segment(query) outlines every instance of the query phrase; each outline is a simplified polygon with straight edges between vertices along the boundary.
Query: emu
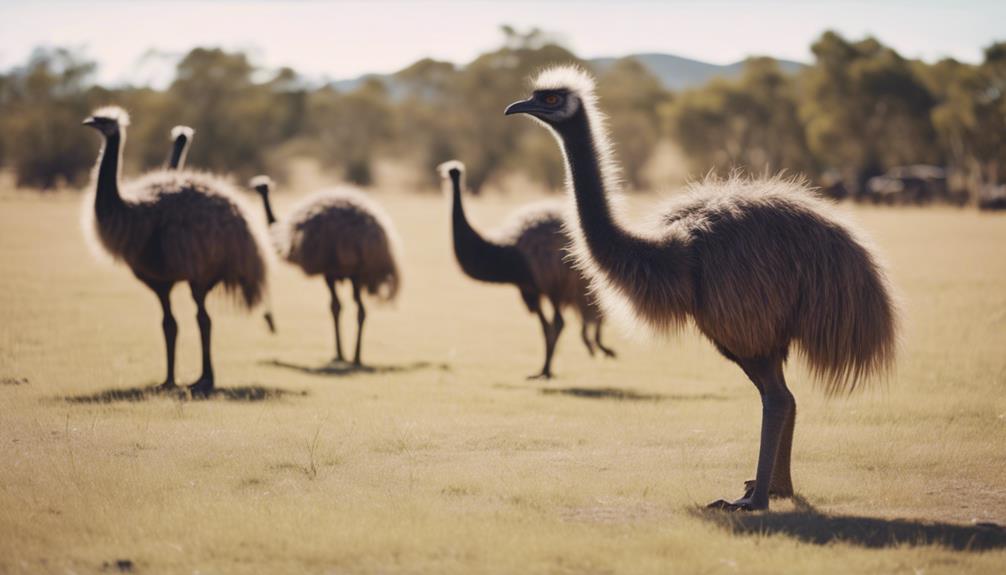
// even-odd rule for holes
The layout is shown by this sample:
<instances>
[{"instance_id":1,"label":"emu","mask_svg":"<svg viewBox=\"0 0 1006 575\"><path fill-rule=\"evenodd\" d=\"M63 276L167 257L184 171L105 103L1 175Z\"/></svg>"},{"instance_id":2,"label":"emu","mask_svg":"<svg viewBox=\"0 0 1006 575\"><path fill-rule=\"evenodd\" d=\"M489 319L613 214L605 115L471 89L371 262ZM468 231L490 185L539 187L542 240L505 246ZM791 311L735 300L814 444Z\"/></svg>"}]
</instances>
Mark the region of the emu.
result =
<instances>
[{"instance_id":1,"label":"emu","mask_svg":"<svg viewBox=\"0 0 1006 575\"><path fill-rule=\"evenodd\" d=\"M598 110L592 76L574 66L548 69L535 78L532 97L509 105L504 114L529 114L553 132L567 162L567 187L576 211L571 225L575 238L575 257L607 304L621 305L637 321L664 333L691 321L726 358L739 365L758 390L762 403L762 427L756 479L746 483L744 496L734 501L717 500L709 506L734 510L768 509L770 496L792 497L790 463L796 404L784 378L783 367L793 343L829 392L851 391L870 376L886 372L893 364L896 348L897 313L883 267L858 234L831 214L827 205L812 194L803 183L778 178L753 180L736 177L723 181L709 178L663 210L654 230L632 230L623 225L610 197L619 187L602 113Z\"/></svg>"},{"instance_id":2,"label":"emu","mask_svg":"<svg viewBox=\"0 0 1006 575\"><path fill-rule=\"evenodd\" d=\"M581 337L590 354L594 355L594 344L608 357L615 357L615 352L603 344L601 337L602 313L592 295L588 293L586 279L569 265L566 259L570 238L564 230L561 206L545 203L529 205L512 216L501 241L487 240L470 226L465 213L461 194L464 165L457 160L444 163L439 168L442 178L450 180L452 188L452 231L455 255L465 275L480 281L516 285L528 310L538 316L545 340L546 354L542 370L530 379L552 378L552 361L556 345L565 323L562 314L563 308L572 305L582 318ZM542 297L548 299L553 307L553 320L549 322L541 304ZM592 325L594 329L593 343L587 330Z\"/></svg>"},{"instance_id":3,"label":"emu","mask_svg":"<svg viewBox=\"0 0 1006 575\"><path fill-rule=\"evenodd\" d=\"M173 144L168 164L169 169L174 170L181 170L185 168L185 164L193 136L195 132L193 128L187 126L179 125L171 129L171 139Z\"/></svg>"},{"instance_id":4,"label":"emu","mask_svg":"<svg viewBox=\"0 0 1006 575\"><path fill-rule=\"evenodd\" d=\"M362 298L364 291L384 301L395 300L400 288L401 276L396 257L397 241L391 221L382 208L360 191L348 187L319 192L303 200L284 221L277 221L271 205L270 194L274 182L267 176L256 176L249 184L262 198L267 221L273 233L275 246L280 257L297 266L308 276L322 275L330 295L330 307L335 329L335 361L344 362L340 324L341 303L337 295L336 283L349 279L357 309L357 329L353 365L361 366L361 344L366 312Z\"/></svg>"},{"instance_id":5,"label":"emu","mask_svg":"<svg viewBox=\"0 0 1006 575\"><path fill-rule=\"evenodd\" d=\"M266 289L267 262L263 240L250 223L233 187L221 180L205 174L160 170L149 173L125 186L120 185L121 159L130 117L124 110L114 106L97 109L83 124L97 130L105 141L98 158L92 210L86 212L85 233L94 232L100 245L114 258L125 262L136 277L157 295L163 310L162 326L165 340L167 373L161 389L175 388L175 349L177 325L171 309L170 294L175 283L188 282L197 307L197 320L201 336L202 374L189 388L193 394L206 394L213 390L215 381L210 348L212 322L205 305L206 296L220 283L250 310L260 302Z\"/></svg>"}]
</instances>

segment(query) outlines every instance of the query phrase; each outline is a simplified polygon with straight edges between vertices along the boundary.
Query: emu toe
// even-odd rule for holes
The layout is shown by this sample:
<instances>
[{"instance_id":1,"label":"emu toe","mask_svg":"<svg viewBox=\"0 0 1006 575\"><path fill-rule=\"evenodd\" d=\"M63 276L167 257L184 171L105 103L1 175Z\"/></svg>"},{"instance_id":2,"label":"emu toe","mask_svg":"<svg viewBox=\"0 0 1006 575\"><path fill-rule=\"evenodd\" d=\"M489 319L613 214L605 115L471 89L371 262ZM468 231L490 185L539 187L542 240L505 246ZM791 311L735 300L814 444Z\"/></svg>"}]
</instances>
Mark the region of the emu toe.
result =
<instances>
[{"instance_id":1,"label":"emu toe","mask_svg":"<svg viewBox=\"0 0 1006 575\"><path fill-rule=\"evenodd\" d=\"M553 377L551 373L544 371L537 374L530 375L525 379L530 380L549 380Z\"/></svg>"},{"instance_id":2,"label":"emu toe","mask_svg":"<svg viewBox=\"0 0 1006 575\"><path fill-rule=\"evenodd\" d=\"M753 511L767 509L767 505L763 506L757 506L753 503L752 499L748 497L745 497L731 502L723 499L717 500L707 505L707 508L711 509L715 509L733 512L744 511Z\"/></svg>"},{"instance_id":3,"label":"emu toe","mask_svg":"<svg viewBox=\"0 0 1006 575\"><path fill-rule=\"evenodd\" d=\"M193 397L206 397L214 390L214 381L212 378L202 377L187 388Z\"/></svg>"}]
</instances>

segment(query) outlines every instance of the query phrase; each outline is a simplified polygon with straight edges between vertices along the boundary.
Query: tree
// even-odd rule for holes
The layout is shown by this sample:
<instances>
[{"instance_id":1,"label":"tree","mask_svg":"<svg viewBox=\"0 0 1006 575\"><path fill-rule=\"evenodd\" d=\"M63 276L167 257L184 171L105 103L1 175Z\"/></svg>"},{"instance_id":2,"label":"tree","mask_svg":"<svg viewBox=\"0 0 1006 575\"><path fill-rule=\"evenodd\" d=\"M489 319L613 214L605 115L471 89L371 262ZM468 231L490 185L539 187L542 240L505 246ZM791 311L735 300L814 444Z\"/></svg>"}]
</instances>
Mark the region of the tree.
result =
<instances>
[{"instance_id":1,"label":"tree","mask_svg":"<svg viewBox=\"0 0 1006 575\"><path fill-rule=\"evenodd\" d=\"M929 117L935 101L908 61L873 38L850 43L834 32L826 32L812 47L817 64L806 69L802 79L803 91L799 113L806 124L808 145L825 166L837 168L846 173L846 185L861 194L868 178L896 165L932 161L938 156L933 142L936 138Z\"/></svg>"},{"instance_id":2,"label":"tree","mask_svg":"<svg viewBox=\"0 0 1006 575\"><path fill-rule=\"evenodd\" d=\"M633 57L617 60L598 80L598 94L611 119L610 129L624 177L629 185L638 189L643 186L642 176L643 168L651 156L660 138L660 108L670 100L670 96L658 79Z\"/></svg>"}]
</instances>

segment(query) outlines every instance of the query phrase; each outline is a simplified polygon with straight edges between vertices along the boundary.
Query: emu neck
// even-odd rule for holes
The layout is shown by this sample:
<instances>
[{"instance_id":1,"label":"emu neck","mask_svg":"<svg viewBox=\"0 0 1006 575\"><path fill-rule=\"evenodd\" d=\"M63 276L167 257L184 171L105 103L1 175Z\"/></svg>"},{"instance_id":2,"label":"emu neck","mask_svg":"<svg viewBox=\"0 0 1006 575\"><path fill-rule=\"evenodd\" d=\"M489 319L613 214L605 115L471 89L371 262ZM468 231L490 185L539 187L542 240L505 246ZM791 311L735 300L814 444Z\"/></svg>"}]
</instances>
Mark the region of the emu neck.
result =
<instances>
[{"instance_id":1,"label":"emu neck","mask_svg":"<svg viewBox=\"0 0 1006 575\"><path fill-rule=\"evenodd\" d=\"M561 140L568 165L580 225L584 238L593 258L603 267L617 266L626 255L654 246L649 242L632 234L621 227L617 222L609 202L605 176L599 155L600 151L586 111L581 107L573 117L555 128Z\"/></svg>"},{"instance_id":2,"label":"emu neck","mask_svg":"<svg viewBox=\"0 0 1006 575\"><path fill-rule=\"evenodd\" d=\"M189 141L187 137L183 135L175 139L169 163L170 169L183 169L185 164L188 150L188 145Z\"/></svg>"},{"instance_id":3,"label":"emu neck","mask_svg":"<svg viewBox=\"0 0 1006 575\"><path fill-rule=\"evenodd\" d=\"M264 208L268 225L272 225L276 223L277 220L272 209L270 197L270 192L266 191L261 193L263 200Z\"/></svg>"},{"instance_id":4,"label":"emu neck","mask_svg":"<svg viewBox=\"0 0 1006 575\"><path fill-rule=\"evenodd\" d=\"M453 192L452 199L452 232L455 255L464 273L476 280L494 283L510 283L518 285L527 285L531 280L529 271L523 257L514 246L504 246L486 240L469 224L462 204L460 178L452 178Z\"/></svg>"},{"instance_id":5,"label":"emu neck","mask_svg":"<svg viewBox=\"0 0 1006 575\"><path fill-rule=\"evenodd\" d=\"M124 203L120 195L118 185L123 136L120 132L107 136L101 155L96 187L95 213L99 222L114 214L123 207Z\"/></svg>"}]
</instances>

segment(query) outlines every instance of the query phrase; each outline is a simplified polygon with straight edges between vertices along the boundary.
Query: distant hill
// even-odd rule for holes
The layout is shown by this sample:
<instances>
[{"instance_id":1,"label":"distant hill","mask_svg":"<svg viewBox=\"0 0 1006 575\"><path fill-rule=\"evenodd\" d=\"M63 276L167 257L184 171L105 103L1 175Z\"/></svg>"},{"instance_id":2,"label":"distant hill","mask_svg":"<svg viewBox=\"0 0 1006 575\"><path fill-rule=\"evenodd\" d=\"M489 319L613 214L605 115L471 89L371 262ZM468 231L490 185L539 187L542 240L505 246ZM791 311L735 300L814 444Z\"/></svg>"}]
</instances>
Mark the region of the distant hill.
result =
<instances>
[{"instance_id":1,"label":"distant hill","mask_svg":"<svg viewBox=\"0 0 1006 575\"><path fill-rule=\"evenodd\" d=\"M714 78L735 78L741 74L745 62L741 61L726 65L718 65L668 54L654 53L645 53L628 56L636 58L670 90L678 91L702 86ZM359 77L333 81L330 85L341 91L352 91L368 79L374 78L384 82L389 88L393 96L397 92L391 75L373 74L366 74ZM621 58L609 57L601 57L588 60L589 64L601 73ZM796 73L806 65L793 61L776 59L783 72Z\"/></svg>"},{"instance_id":2,"label":"distant hill","mask_svg":"<svg viewBox=\"0 0 1006 575\"><path fill-rule=\"evenodd\" d=\"M702 86L714 78L736 78L743 72L744 60L727 65L718 65L667 54L645 53L630 55L639 61L670 90L678 91ZM588 60L597 71L602 72L616 62L618 58L605 57ZM776 59L783 72L796 73L806 65L798 62Z\"/></svg>"}]
</instances>

